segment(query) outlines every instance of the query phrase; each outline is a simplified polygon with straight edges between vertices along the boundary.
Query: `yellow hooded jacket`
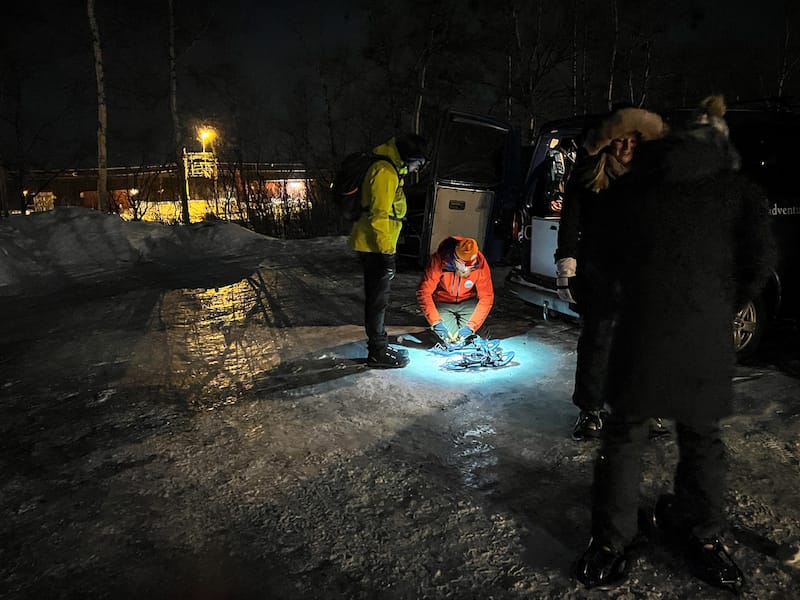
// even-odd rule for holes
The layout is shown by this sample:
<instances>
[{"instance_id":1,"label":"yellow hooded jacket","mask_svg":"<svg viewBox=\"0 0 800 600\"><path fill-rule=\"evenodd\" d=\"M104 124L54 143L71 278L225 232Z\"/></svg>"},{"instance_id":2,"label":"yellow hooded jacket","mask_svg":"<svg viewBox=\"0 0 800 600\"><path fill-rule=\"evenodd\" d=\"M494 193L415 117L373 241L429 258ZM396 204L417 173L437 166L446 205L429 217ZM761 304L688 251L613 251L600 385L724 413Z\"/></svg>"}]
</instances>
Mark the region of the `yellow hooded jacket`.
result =
<instances>
[{"instance_id":1,"label":"yellow hooded jacket","mask_svg":"<svg viewBox=\"0 0 800 600\"><path fill-rule=\"evenodd\" d=\"M402 226L402 221L406 215L407 207L402 178L407 172L395 143L395 137L374 148L373 153L391 158L395 167L390 166L385 160L376 160L368 170L361 188L361 204L365 209L358 220L354 224L350 233L349 244L355 251L385 254L395 254L397 242Z\"/></svg>"}]
</instances>

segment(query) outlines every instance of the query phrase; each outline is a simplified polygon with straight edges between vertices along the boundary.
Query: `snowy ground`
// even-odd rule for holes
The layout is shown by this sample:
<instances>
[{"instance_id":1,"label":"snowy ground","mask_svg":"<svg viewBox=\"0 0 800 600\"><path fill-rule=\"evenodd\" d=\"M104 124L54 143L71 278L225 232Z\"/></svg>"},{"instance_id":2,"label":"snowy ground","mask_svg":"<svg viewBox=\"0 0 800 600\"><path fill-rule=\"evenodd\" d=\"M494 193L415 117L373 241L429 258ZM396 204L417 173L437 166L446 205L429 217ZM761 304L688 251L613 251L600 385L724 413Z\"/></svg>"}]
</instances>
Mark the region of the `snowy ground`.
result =
<instances>
[{"instance_id":1,"label":"snowy ground","mask_svg":"<svg viewBox=\"0 0 800 600\"><path fill-rule=\"evenodd\" d=\"M575 411L570 402L577 326L570 322L537 320L535 311L500 292L489 323L492 335L517 354L512 365L493 371L454 373L441 370L442 359L407 340L412 365L402 370L377 371L364 369L360 272L342 237L289 242L264 238L233 225L220 223L179 227L129 223L90 211L73 209L0 221L0 512L0 598L20 598L604 598L606 592L587 592L572 580L569 566L587 543L591 471L596 445L574 443L569 435ZM738 415L726 422L725 435L733 466L729 498L732 550L750 580L745 598L793 598L800 587L800 473L800 405L796 346L780 346L740 372L736 383ZM657 545L645 546L629 582L610 595L619 598L725 598L689 577L681 561ZM426 334L413 294L420 272L405 264L394 281L389 334ZM644 503L667 489L677 452L672 437L655 440L645 457Z\"/></svg>"}]
</instances>

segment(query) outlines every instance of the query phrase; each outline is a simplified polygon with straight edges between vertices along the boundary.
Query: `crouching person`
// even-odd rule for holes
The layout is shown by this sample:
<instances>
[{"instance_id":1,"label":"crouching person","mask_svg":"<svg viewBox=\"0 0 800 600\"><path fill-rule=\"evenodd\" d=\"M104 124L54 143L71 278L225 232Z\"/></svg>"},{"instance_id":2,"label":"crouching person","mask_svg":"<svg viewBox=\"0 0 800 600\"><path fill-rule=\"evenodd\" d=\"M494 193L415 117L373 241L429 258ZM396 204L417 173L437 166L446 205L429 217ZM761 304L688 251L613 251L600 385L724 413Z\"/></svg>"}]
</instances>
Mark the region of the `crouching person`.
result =
<instances>
[{"instance_id":1,"label":"crouching person","mask_svg":"<svg viewBox=\"0 0 800 600\"><path fill-rule=\"evenodd\" d=\"M469 339L479 330L493 307L494 293L490 269L484 255L479 250L475 239L452 236L442 241L435 253L431 255L417 289L417 301L427 321L438 340L446 346Z\"/></svg>"}]
</instances>

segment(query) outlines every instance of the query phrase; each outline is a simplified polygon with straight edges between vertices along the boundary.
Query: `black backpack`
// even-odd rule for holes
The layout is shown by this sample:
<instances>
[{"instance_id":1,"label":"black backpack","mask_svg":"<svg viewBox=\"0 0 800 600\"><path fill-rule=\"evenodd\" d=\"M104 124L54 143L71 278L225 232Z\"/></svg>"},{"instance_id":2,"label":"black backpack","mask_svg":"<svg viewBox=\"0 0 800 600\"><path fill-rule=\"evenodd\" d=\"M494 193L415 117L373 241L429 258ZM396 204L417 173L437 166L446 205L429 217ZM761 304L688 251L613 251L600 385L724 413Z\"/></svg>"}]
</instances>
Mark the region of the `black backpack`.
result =
<instances>
[{"instance_id":1,"label":"black backpack","mask_svg":"<svg viewBox=\"0 0 800 600\"><path fill-rule=\"evenodd\" d=\"M361 151L352 153L346 156L342 161L334 176L331 186L334 198L334 202L340 213L349 221L357 221L367 208L361 206L361 197L360 190L367 171L373 163L379 160L387 161L397 172L397 168L390 157Z\"/></svg>"}]
</instances>

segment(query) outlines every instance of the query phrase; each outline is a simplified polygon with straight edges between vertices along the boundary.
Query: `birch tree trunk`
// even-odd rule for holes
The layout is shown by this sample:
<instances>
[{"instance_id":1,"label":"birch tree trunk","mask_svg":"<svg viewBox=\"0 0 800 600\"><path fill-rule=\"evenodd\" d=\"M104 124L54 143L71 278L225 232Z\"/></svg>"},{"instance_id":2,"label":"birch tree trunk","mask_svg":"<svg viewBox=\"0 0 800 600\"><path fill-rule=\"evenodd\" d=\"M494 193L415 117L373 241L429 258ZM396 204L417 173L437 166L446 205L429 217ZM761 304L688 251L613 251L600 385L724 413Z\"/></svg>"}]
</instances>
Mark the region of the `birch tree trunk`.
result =
<instances>
[{"instance_id":1,"label":"birch tree trunk","mask_svg":"<svg viewBox=\"0 0 800 600\"><path fill-rule=\"evenodd\" d=\"M175 148L177 182L181 200L181 219L184 224L189 224L190 218L188 200L188 182L183 150L179 115L177 107L177 74L175 44L175 25L173 0L168 0L169 22L169 56L170 86L170 107L173 125Z\"/></svg>"},{"instance_id":2,"label":"birch tree trunk","mask_svg":"<svg viewBox=\"0 0 800 600\"><path fill-rule=\"evenodd\" d=\"M619 35L619 24L617 0L611 0L612 4L612 13L613 17L614 33L610 63L608 88L607 93L607 106L609 111L611 110L613 97L614 79L616 64L616 59Z\"/></svg>"},{"instance_id":3,"label":"birch tree trunk","mask_svg":"<svg viewBox=\"0 0 800 600\"><path fill-rule=\"evenodd\" d=\"M652 64L652 49L654 42L647 41L646 44L646 54L645 67L642 79L642 91L637 106L643 107L648 99L648 90L650 79Z\"/></svg>"},{"instance_id":4,"label":"birch tree trunk","mask_svg":"<svg viewBox=\"0 0 800 600\"><path fill-rule=\"evenodd\" d=\"M90 29L92 34L97 93L98 113L97 138L98 156L98 181L97 185L98 203L97 209L100 211L109 209L107 183L107 113L102 52L98 27L95 12L95 0L87 0L87 9Z\"/></svg>"},{"instance_id":5,"label":"birch tree trunk","mask_svg":"<svg viewBox=\"0 0 800 600\"><path fill-rule=\"evenodd\" d=\"M434 26L438 23L438 17L432 16L427 33L427 43L420 53L416 61L415 68L417 75L417 87L414 108L413 121L412 125L414 133L419 134L421 129L421 117L426 91L428 66L431 59L437 48L437 43Z\"/></svg>"},{"instance_id":6,"label":"birch tree trunk","mask_svg":"<svg viewBox=\"0 0 800 600\"><path fill-rule=\"evenodd\" d=\"M584 17L583 24L581 58L581 79L582 101L582 110L583 114L587 114L589 112L590 100L589 96L590 92L590 84L588 74L588 40L589 38L587 21Z\"/></svg>"},{"instance_id":7,"label":"birch tree trunk","mask_svg":"<svg viewBox=\"0 0 800 600\"><path fill-rule=\"evenodd\" d=\"M3 164L0 164L0 218L5 218L9 217L9 211L8 188L7 184L8 178L7 171Z\"/></svg>"},{"instance_id":8,"label":"birch tree trunk","mask_svg":"<svg viewBox=\"0 0 800 600\"><path fill-rule=\"evenodd\" d=\"M800 56L795 57L791 57L791 40L792 28L788 14L787 12L785 23L785 28L783 41L781 49L780 63L778 73L777 97L780 98L784 97L785 86L792 72L797 66L800 61Z\"/></svg>"},{"instance_id":9,"label":"birch tree trunk","mask_svg":"<svg viewBox=\"0 0 800 600\"><path fill-rule=\"evenodd\" d=\"M419 135L421 127L421 117L426 86L427 63L424 63L421 68L419 73L417 97L416 99L414 113L414 124L413 131Z\"/></svg>"},{"instance_id":10,"label":"birch tree trunk","mask_svg":"<svg viewBox=\"0 0 800 600\"><path fill-rule=\"evenodd\" d=\"M572 86L572 114L577 116L578 73L578 46L577 39L578 17L578 4L577 0L573 0L573 26L571 48L571 64Z\"/></svg>"}]
</instances>

